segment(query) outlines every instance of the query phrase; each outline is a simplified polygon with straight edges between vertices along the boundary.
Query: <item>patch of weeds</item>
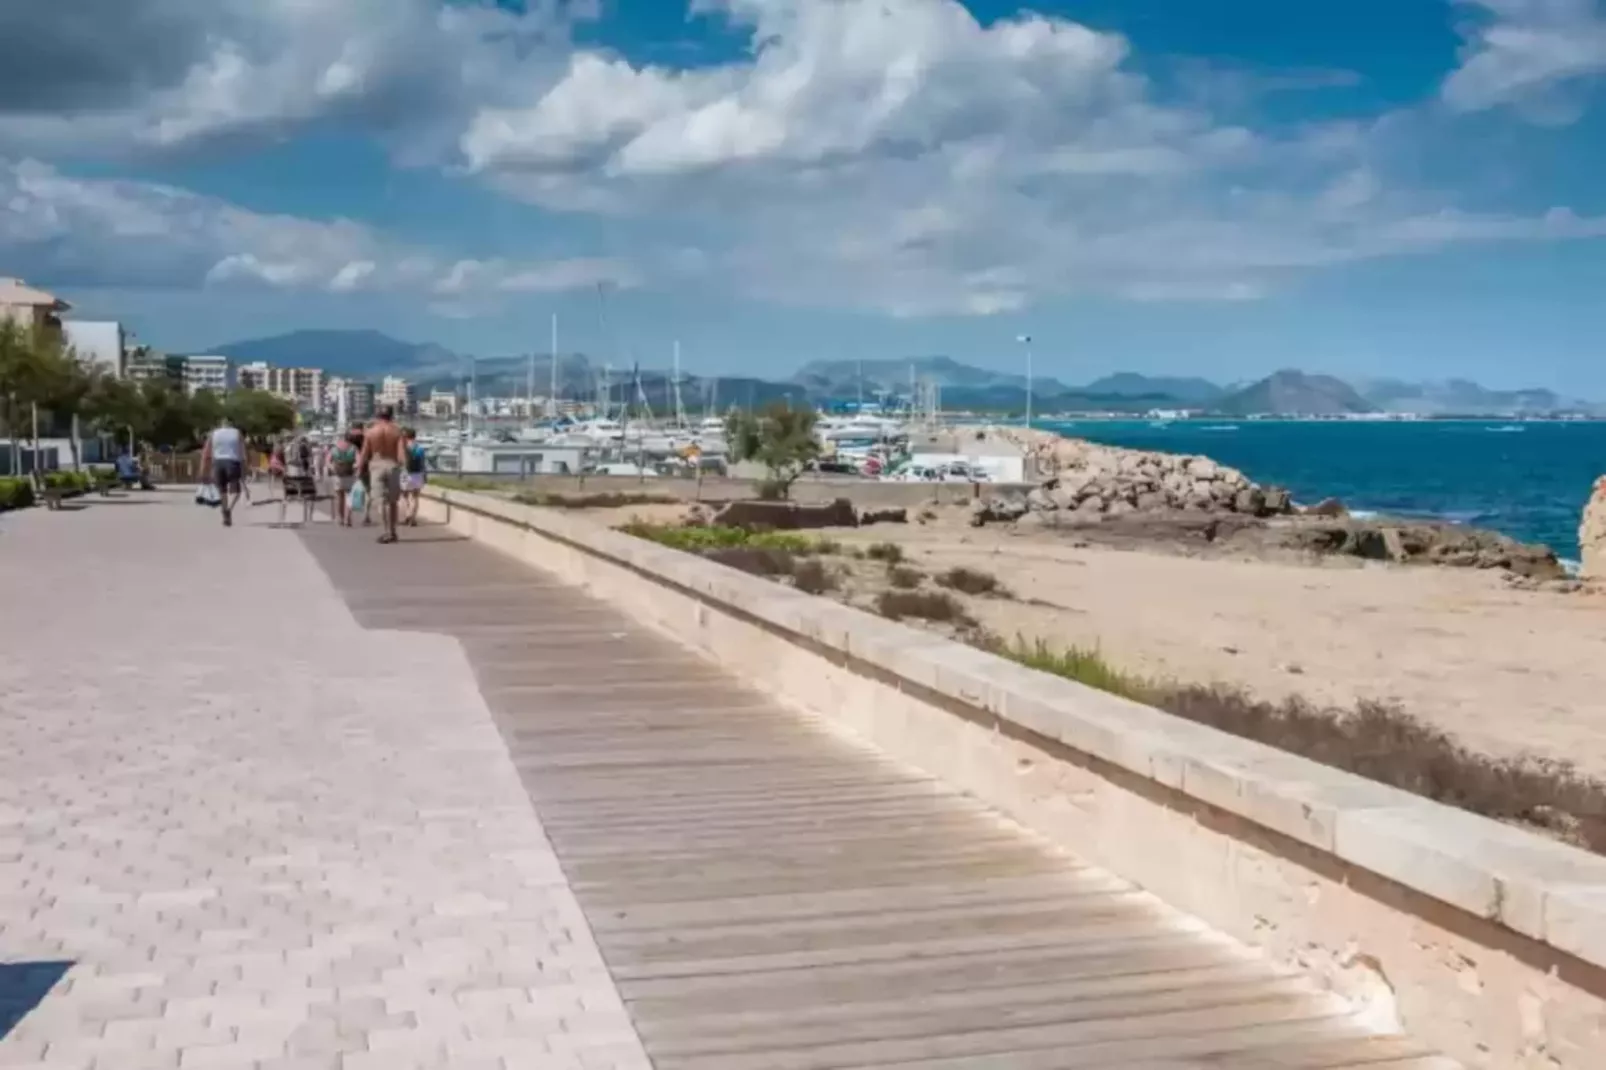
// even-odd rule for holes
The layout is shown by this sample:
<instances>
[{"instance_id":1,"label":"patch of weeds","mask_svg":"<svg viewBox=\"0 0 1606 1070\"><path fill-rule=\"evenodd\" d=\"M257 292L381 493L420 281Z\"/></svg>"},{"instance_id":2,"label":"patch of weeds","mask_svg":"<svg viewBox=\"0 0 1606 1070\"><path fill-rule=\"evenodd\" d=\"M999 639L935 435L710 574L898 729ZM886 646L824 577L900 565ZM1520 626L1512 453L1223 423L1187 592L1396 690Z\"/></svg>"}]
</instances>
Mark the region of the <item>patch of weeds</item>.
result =
<instances>
[{"instance_id":1,"label":"patch of weeds","mask_svg":"<svg viewBox=\"0 0 1606 1070\"><path fill-rule=\"evenodd\" d=\"M799 556L808 556L835 552L841 548L835 541L789 532L757 532L742 528L704 525L681 525L633 520L619 526L618 531L687 552L702 553L713 550L740 548L771 550Z\"/></svg>"},{"instance_id":2,"label":"patch of weeds","mask_svg":"<svg viewBox=\"0 0 1606 1070\"><path fill-rule=\"evenodd\" d=\"M919 587L924 578L924 573L917 569L907 566L895 565L888 568L887 573L888 582L893 588L901 590L913 590Z\"/></svg>"},{"instance_id":3,"label":"patch of weeds","mask_svg":"<svg viewBox=\"0 0 1606 1070\"><path fill-rule=\"evenodd\" d=\"M836 589L839 584L837 575L815 556L797 563L792 573L794 585L797 590L814 595L820 595Z\"/></svg>"},{"instance_id":4,"label":"patch of weeds","mask_svg":"<svg viewBox=\"0 0 1606 1070\"><path fill-rule=\"evenodd\" d=\"M1054 649L1041 640L1030 644L1018 638L1014 643L1006 643L993 636L988 649L1021 665L1141 702L1152 702L1155 693L1152 684L1143 678L1115 668L1095 649L1074 648Z\"/></svg>"},{"instance_id":5,"label":"patch of weeds","mask_svg":"<svg viewBox=\"0 0 1606 1070\"><path fill-rule=\"evenodd\" d=\"M712 550L749 546L753 538L752 534L744 529L712 526L682 526L633 520L620 526L619 530L634 536L656 542L675 549L696 553ZM770 549L778 549L783 547L765 546Z\"/></svg>"},{"instance_id":6,"label":"patch of weeds","mask_svg":"<svg viewBox=\"0 0 1606 1070\"><path fill-rule=\"evenodd\" d=\"M876 610L883 616L893 620L911 618L941 623L951 623L968 627L973 622L960 603L949 593L937 591L908 591L890 590L879 593L875 603Z\"/></svg>"},{"instance_id":7,"label":"patch of weeds","mask_svg":"<svg viewBox=\"0 0 1606 1070\"><path fill-rule=\"evenodd\" d=\"M1587 776L1568 763L1531 757L1503 758L1474 752L1440 729L1390 703L1363 701L1351 710L1319 706L1299 696L1276 702L1259 700L1238 689L1147 678L1114 667L1095 650L1053 650L1043 643L1004 643L995 636L983 636L977 644L1022 665L1068 679L1448 805L1508 823L1544 830L1557 838L1606 855L1606 782Z\"/></svg>"},{"instance_id":8,"label":"patch of weeds","mask_svg":"<svg viewBox=\"0 0 1606 1070\"><path fill-rule=\"evenodd\" d=\"M940 586L968 595L977 596L1002 596L1007 594L997 577L989 573L963 567L956 567L947 570L936 576L936 583Z\"/></svg>"},{"instance_id":9,"label":"patch of weeds","mask_svg":"<svg viewBox=\"0 0 1606 1070\"><path fill-rule=\"evenodd\" d=\"M888 542L881 542L873 544L865 549L864 553L867 558L883 562L889 565L897 565L906 558L903 549L899 544Z\"/></svg>"}]
</instances>

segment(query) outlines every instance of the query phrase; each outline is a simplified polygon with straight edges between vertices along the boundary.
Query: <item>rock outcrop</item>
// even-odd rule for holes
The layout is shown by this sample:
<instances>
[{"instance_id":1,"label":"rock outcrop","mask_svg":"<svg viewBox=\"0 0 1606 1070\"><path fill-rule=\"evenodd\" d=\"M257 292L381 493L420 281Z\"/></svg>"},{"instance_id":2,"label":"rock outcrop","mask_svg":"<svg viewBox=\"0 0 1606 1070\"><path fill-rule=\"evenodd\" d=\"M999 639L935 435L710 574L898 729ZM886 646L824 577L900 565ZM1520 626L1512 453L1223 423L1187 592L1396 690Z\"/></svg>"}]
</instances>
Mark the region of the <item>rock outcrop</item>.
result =
<instances>
[{"instance_id":1,"label":"rock outcrop","mask_svg":"<svg viewBox=\"0 0 1606 1070\"><path fill-rule=\"evenodd\" d=\"M1126 449L1017 428L996 428L987 433L1020 446L1042 481L1025 496L1011 493L972 502L970 524L1012 523L1020 530L1073 528L1101 543L1154 545L1189 552L1200 545L1226 550L1356 558L1404 564L1499 570L1513 578L1543 584L1565 581L1567 573L1549 547L1521 543L1500 534L1454 524L1351 517L1343 502L1330 498L1305 508L1295 506L1287 489L1258 486L1240 472L1205 457ZM1606 580L1606 479L1600 479L1581 530L1586 572L1593 565L1597 579Z\"/></svg>"},{"instance_id":2,"label":"rock outcrop","mask_svg":"<svg viewBox=\"0 0 1606 1070\"><path fill-rule=\"evenodd\" d=\"M1238 471L1205 457L1126 449L1017 428L999 428L991 433L1024 449L1030 470L1035 470L1043 481L1022 500L994 499L974 503L972 522L976 524L1016 520L1026 513L1059 513L1055 523L1091 522L1138 513L1240 514L1261 517L1287 514L1294 508L1287 492L1278 488L1261 488Z\"/></svg>"},{"instance_id":3,"label":"rock outcrop","mask_svg":"<svg viewBox=\"0 0 1606 1070\"><path fill-rule=\"evenodd\" d=\"M1581 561L1580 578L1596 582L1606 582L1606 476L1601 476L1594 485L1592 495L1584 511L1579 531L1579 541L1581 549Z\"/></svg>"}]
</instances>

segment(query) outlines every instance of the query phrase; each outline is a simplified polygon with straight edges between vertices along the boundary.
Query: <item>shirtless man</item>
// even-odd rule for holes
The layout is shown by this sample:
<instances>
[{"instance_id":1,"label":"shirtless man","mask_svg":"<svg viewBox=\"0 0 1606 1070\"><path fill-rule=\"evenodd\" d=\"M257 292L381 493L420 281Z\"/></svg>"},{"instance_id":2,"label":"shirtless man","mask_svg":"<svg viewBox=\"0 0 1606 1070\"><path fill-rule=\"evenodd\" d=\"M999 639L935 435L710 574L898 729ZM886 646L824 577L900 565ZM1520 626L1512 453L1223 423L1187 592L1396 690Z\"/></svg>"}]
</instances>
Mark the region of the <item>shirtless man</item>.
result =
<instances>
[{"instance_id":1,"label":"shirtless man","mask_svg":"<svg viewBox=\"0 0 1606 1070\"><path fill-rule=\"evenodd\" d=\"M366 430L358 463L359 469L370 473L371 493L381 499L384 532L377 541L383 545L398 541L398 516L401 487L400 473L406 459L404 439L401 430L394 422L394 409L385 404L377 410L376 417Z\"/></svg>"}]
</instances>

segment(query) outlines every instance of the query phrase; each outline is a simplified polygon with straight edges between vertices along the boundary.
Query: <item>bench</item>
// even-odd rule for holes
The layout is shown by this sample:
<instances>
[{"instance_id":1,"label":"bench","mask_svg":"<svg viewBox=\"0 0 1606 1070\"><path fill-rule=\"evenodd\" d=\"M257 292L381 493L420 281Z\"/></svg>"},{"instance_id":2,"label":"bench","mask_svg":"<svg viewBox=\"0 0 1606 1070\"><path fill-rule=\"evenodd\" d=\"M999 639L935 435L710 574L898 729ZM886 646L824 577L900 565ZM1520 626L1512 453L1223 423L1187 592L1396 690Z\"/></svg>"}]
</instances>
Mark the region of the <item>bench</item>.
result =
<instances>
[{"instance_id":1,"label":"bench","mask_svg":"<svg viewBox=\"0 0 1606 1070\"><path fill-rule=\"evenodd\" d=\"M38 496L44 503L48 511L56 511L60 510L62 502L69 492L58 486L45 485L39 489Z\"/></svg>"}]
</instances>

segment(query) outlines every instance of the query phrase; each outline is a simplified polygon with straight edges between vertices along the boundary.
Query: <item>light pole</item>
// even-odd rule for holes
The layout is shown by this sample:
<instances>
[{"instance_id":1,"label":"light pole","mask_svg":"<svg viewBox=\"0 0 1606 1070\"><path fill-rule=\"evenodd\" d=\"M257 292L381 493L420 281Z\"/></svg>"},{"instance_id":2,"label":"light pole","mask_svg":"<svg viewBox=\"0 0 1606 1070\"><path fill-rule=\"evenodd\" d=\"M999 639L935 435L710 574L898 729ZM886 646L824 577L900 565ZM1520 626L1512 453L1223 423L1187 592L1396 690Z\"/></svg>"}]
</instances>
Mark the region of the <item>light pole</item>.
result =
<instances>
[{"instance_id":1,"label":"light pole","mask_svg":"<svg viewBox=\"0 0 1606 1070\"><path fill-rule=\"evenodd\" d=\"M1033 412L1033 391L1034 387L1032 339L1031 335L1018 335L1017 342L1025 346L1026 364L1026 383L1025 424L1027 429L1031 429Z\"/></svg>"}]
</instances>

